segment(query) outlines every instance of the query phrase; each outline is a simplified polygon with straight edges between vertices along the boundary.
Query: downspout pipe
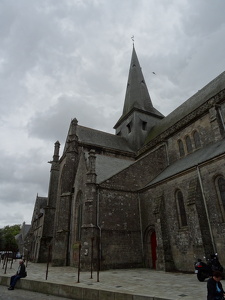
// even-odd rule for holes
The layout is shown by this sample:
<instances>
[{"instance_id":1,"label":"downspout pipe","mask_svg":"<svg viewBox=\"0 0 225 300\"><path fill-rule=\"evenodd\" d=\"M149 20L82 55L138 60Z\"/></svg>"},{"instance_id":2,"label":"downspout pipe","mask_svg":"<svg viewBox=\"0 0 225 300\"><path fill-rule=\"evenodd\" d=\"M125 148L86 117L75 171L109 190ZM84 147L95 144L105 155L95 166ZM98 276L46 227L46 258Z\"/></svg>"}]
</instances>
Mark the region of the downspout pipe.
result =
<instances>
[{"instance_id":1,"label":"downspout pipe","mask_svg":"<svg viewBox=\"0 0 225 300\"><path fill-rule=\"evenodd\" d=\"M212 231L211 223L210 222L208 210L205 196L202 180L200 170L199 165L196 166L199 180L200 184L200 186L202 194L204 205L206 213L208 225L209 226L209 230L212 243L214 253L216 253L217 252Z\"/></svg>"},{"instance_id":2,"label":"downspout pipe","mask_svg":"<svg viewBox=\"0 0 225 300\"><path fill-rule=\"evenodd\" d=\"M101 227L99 225L99 217L100 213L99 206L99 186L97 186L97 210L96 212L97 216L96 220L97 218L96 223L97 227L99 230L100 246L99 244L100 249L100 253L102 253L101 250L102 250L101 247L101 234L102 236Z\"/></svg>"},{"instance_id":3,"label":"downspout pipe","mask_svg":"<svg viewBox=\"0 0 225 300\"><path fill-rule=\"evenodd\" d=\"M142 218L141 209L140 196L138 192L138 197L139 213L140 227L141 239L142 255L143 261L144 263L144 248L143 241L144 243L143 239L143 235L142 222Z\"/></svg>"}]
</instances>

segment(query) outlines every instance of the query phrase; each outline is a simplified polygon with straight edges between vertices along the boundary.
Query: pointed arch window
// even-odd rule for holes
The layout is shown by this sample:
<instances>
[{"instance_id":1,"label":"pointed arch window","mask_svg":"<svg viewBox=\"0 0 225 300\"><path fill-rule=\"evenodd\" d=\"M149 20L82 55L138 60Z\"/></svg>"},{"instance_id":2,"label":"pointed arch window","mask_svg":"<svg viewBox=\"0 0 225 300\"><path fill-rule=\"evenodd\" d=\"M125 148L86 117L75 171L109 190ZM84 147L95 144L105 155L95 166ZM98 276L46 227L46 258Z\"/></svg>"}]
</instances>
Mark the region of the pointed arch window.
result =
<instances>
[{"instance_id":1,"label":"pointed arch window","mask_svg":"<svg viewBox=\"0 0 225 300\"><path fill-rule=\"evenodd\" d=\"M197 149L201 147L200 137L198 131L194 131L193 135L195 147Z\"/></svg>"},{"instance_id":2,"label":"pointed arch window","mask_svg":"<svg viewBox=\"0 0 225 300\"><path fill-rule=\"evenodd\" d=\"M185 207L184 202L183 195L181 191L179 189L176 193L176 199L178 215L179 222L180 228L188 226L187 225L187 219Z\"/></svg>"},{"instance_id":3,"label":"pointed arch window","mask_svg":"<svg viewBox=\"0 0 225 300\"><path fill-rule=\"evenodd\" d=\"M216 184L217 190L219 201L220 206L222 215L223 217L223 221L225 221L225 180L223 176L218 176L216 179Z\"/></svg>"},{"instance_id":4,"label":"pointed arch window","mask_svg":"<svg viewBox=\"0 0 225 300\"><path fill-rule=\"evenodd\" d=\"M179 149L180 157L183 157L185 154L183 142L182 140L178 140L178 145Z\"/></svg>"},{"instance_id":5,"label":"pointed arch window","mask_svg":"<svg viewBox=\"0 0 225 300\"><path fill-rule=\"evenodd\" d=\"M186 139L185 137L187 152L190 153L191 153L193 149L192 150L192 145L191 141L190 136L186 136Z\"/></svg>"}]
</instances>

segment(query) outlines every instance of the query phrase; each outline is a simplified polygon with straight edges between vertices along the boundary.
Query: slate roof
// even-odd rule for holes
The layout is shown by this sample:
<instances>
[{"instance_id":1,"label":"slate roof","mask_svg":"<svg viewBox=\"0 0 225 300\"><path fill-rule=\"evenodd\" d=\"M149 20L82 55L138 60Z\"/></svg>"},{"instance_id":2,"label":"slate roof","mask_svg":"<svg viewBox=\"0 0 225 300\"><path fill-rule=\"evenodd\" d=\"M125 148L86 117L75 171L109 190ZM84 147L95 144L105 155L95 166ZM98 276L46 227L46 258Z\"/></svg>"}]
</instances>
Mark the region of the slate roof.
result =
<instances>
[{"instance_id":1,"label":"slate roof","mask_svg":"<svg viewBox=\"0 0 225 300\"><path fill-rule=\"evenodd\" d=\"M124 104L123 111L122 115L114 127L115 128L134 110L138 110L149 113L161 118L164 117L158 110L153 107L149 93L144 78L138 59L134 46L133 49L130 66L129 72L126 92Z\"/></svg>"},{"instance_id":2,"label":"slate roof","mask_svg":"<svg viewBox=\"0 0 225 300\"><path fill-rule=\"evenodd\" d=\"M128 145L127 141L122 137L112 134L86 127L78 125L77 126L76 133L78 137L79 141L85 144L99 146L107 148L115 149L117 150L129 152L133 152L133 151Z\"/></svg>"},{"instance_id":3,"label":"slate roof","mask_svg":"<svg viewBox=\"0 0 225 300\"><path fill-rule=\"evenodd\" d=\"M222 154L224 154L225 144L225 139L222 140L217 142L209 145L192 153L170 165L160 174L147 185L145 185L149 187L152 185L157 183L170 177L178 174L182 172L209 160Z\"/></svg>"},{"instance_id":4,"label":"slate roof","mask_svg":"<svg viewBox=\"0 0 225 300\"><path fill-rule=\"evenodd\" d=\"M130 160L118 158L108 156L100 155L96 154L96 165L97 183L98 183L102 182L116 174L122 170L126 168L135 162Z\"/></svg>"},{"instance_id":5,"label":"slate roof","mask_svg":"<svg viewBox=\"0 0 225 300\"><path fill-rule=\"evenodd\" d=\"M147 143L166 130L182 119L200 106L209 99L220 92L221 90L225 89L225 72L223 72L213 80L195 94L187 100L167 116L158 122L156 126L151 130L147 138L145 143Z\"/></svg>"}]
</instances>

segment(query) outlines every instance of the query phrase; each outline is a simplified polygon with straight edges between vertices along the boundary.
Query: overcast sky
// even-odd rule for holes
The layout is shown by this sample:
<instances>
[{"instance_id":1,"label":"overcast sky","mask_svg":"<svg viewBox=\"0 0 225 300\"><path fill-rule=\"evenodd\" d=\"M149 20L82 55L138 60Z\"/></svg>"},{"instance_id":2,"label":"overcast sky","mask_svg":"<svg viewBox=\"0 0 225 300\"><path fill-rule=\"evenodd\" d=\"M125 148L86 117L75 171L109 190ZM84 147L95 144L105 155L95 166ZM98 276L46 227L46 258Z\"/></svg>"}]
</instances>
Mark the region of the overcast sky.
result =
<instances>
[{"instance_id":1,"label":"overcast sky","mask_svg":"<svg viewBox=\"0 0 225 300\"><path fill-rule=\"evenodd\" d=\"M71 119L76 117L80 125L114 133L113 127L121 115L122 111L132 50L132 35L135 40L135 47L153 104L165 116L225 70L225 0L219 0L37 0L0 0L0 171L0 228L8 225L30 223L37 193L41 196L47 196L49 179L50 161L53 155L54 144L58 139L61 144L61 154Z\"/></svg>"}]
</instances>

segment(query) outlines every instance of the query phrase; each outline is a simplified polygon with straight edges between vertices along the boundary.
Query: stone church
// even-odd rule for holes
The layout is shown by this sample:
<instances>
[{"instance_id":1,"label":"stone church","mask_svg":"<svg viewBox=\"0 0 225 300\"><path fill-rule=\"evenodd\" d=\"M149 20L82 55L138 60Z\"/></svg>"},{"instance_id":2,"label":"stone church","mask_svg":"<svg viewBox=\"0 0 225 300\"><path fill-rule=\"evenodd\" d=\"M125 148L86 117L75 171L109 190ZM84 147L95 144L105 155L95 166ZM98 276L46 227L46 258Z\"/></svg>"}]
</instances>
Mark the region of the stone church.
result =
<instances>
[{"instance_id":1,"label":"stone church","mask_svg":"<svg viewBox=\"0 0 225 300\"><path fill-rule=\"evenodd\" d=\"M60 143L56 141L51 166L48 197L37 197L33 215L30 233L30 258L36 262L46 262L49 252L53 266L77 266L79 258L82 270L93 268L99 262L102 269L144 267L159 270L193 271L194 257L203 257L217 251L222 264L225 265L225 169L225 72L221 74L168 115L164 116L154 107L145 82L136 52L133 46L123 111L114 127L115 135L82 126L75 117L71 122L63 151L60 157Z\"/></svg>"}]
</instances>

